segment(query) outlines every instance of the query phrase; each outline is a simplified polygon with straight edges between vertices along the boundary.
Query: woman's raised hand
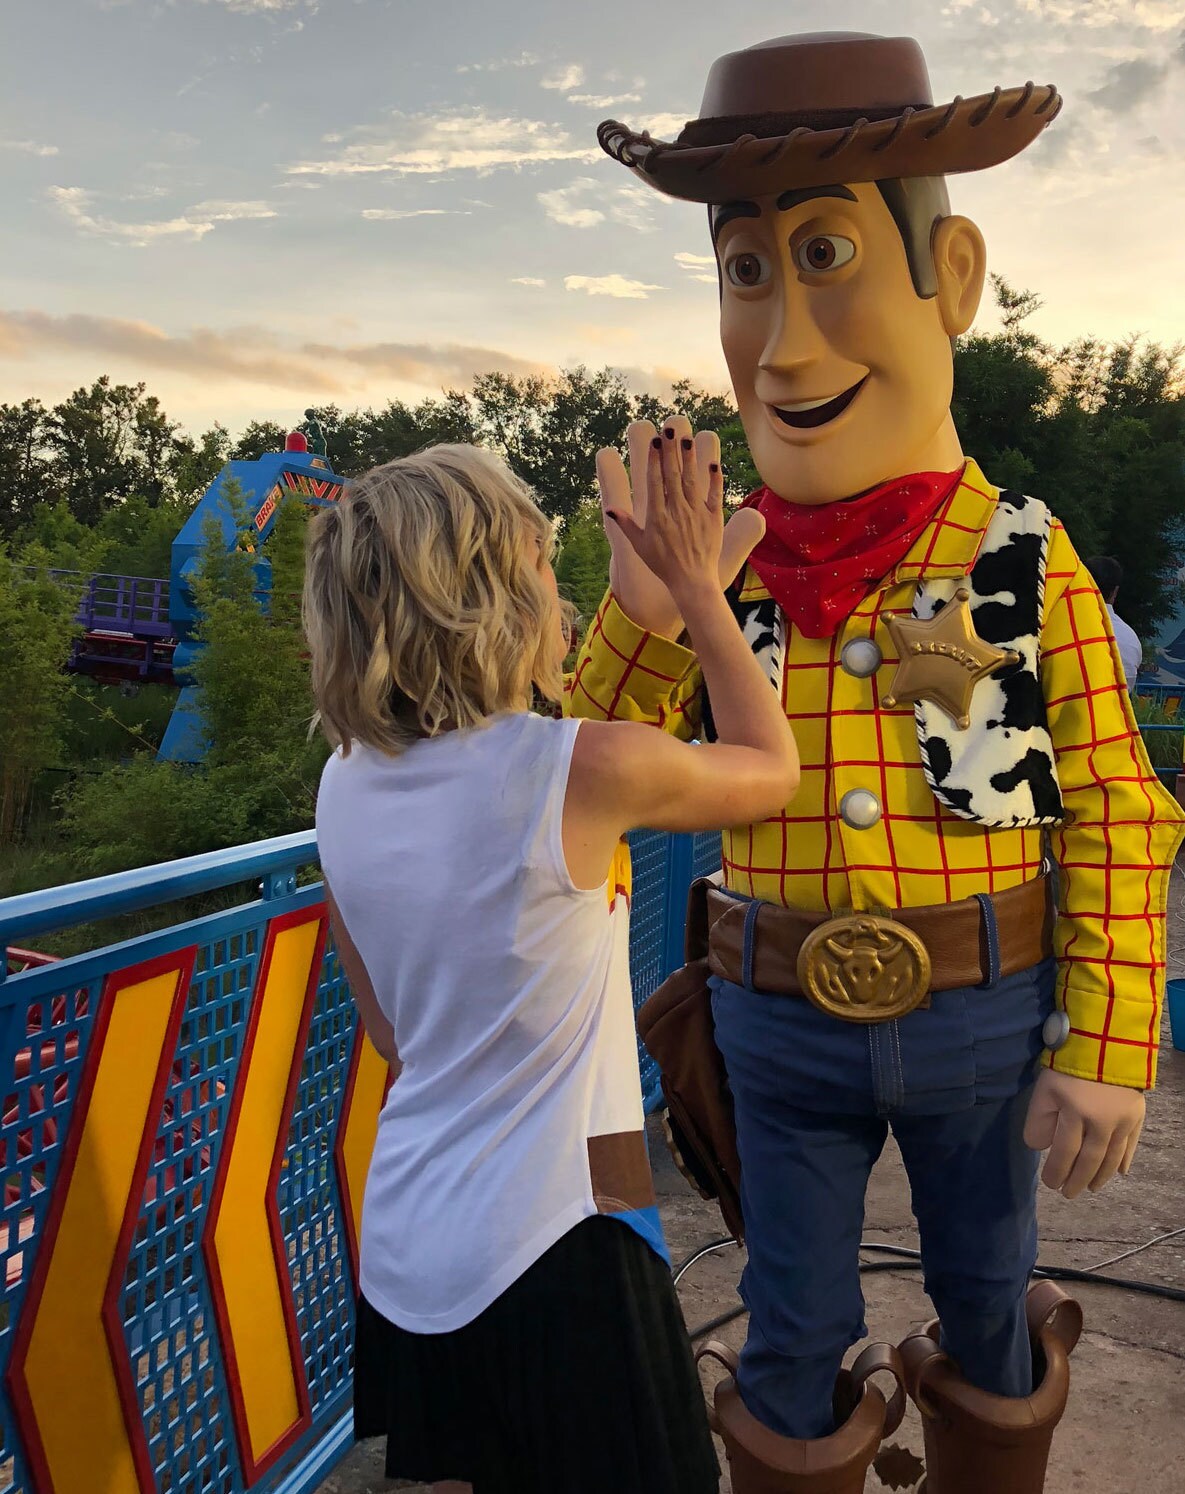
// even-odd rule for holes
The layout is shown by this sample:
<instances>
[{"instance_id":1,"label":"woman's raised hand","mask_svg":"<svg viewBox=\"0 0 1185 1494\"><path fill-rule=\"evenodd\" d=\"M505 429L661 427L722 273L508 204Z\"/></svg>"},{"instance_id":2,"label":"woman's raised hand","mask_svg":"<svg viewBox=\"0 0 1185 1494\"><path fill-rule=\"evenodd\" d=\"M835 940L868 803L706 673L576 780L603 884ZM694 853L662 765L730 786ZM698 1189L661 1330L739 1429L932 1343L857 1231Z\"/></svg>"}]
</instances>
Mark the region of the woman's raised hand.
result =
<instances>
[{"instance_id":1,"label":"woman's raised hand","mask_svg":"<svg viewBox=\"0 0 1185 1494\"><path fill-rule=\"evenodd\" d=\"M634 622L645 630L673 638L682 631L682 615L677 596L687 588L713 584L723 589L731 583L764 533L764 522L754 510L741 510L723 525L723 483L718 436L708 430L693 436L686 417L672 416L658 433L650 422L636 422L628 429L629 473L616 450L607 448L597 454L597 474L606 532L611 549L610 584L619 605Z\"/></svg>"}]
</instances>

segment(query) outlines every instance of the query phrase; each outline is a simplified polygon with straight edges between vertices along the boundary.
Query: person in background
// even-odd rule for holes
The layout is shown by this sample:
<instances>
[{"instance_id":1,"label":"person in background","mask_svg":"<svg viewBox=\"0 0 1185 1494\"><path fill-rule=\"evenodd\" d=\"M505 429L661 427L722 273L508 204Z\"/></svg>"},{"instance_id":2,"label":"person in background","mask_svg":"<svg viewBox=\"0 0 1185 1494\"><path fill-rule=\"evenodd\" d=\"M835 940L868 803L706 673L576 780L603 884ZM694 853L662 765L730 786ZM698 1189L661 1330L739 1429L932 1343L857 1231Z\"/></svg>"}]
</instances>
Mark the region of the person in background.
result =
<instances>
[{"instance_id":1,"label":"person in background","mask_svg":"<svg viewBox=\"0 0 1185 1494\"><path fill-rule=\"evenodd\" d=\"M1123 578L1123 568L1113 556L1095 556L1087 562L1087 566L1106 604L1129 692L1134 688L1142 658L1142 645L1136 633L1117 613L1114 606Z\"/></svg>"}]
</instances>

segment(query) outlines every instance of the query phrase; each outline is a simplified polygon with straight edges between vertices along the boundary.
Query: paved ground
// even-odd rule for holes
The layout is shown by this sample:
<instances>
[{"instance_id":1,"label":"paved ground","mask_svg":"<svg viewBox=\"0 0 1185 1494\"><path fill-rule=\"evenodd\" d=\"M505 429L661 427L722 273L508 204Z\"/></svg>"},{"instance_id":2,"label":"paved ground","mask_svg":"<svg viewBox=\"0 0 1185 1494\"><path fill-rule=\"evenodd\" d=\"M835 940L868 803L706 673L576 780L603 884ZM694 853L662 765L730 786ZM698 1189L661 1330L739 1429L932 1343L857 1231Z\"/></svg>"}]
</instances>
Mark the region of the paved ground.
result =
<instances>
[{"instance_id":1,"label":"paved ground","mask_svg":"<svg viewBox=\"0 0 1185 1494\"><path fill-rule=\"evenodd\" d=\"M1088 1284L1079 1289L1088 1327L1073 1357L1073 1386L1069 1408L1054 1444L1046 1494L1181 1494L1185 1477L1185 1305ZM1046 1192L1041 1202L1042 1264L1086 1268L1185 1224L1185 1053L1171 1049L1166 1018L1160 1076L1134 1172L1099 1195L1070 1202ZM690 1191L670 1162L656 1130L651 1140L661 1209L673 1258L679 1260L721 1233L717 1214ZM865 1277L869 1324L874 1336L896 1341L933 1314L915 1275L888 1273ZM874 1174L868 1200L866 1239L913 1246L917 1241L900 1157L891 1143ZM679 1289L687 1320L692 1329L736 1305L735 1284L744 1258L735 1248L704 1259L690 1270ZM418 1487L384 1480L380 1446L366 1443L355 1450L318 1494L370 1494ZM1185 1234L1114 1267L1110 1273L1185 1288L1185 1238ZM1185 975L1185 869L1175 870L1170 929L1170 975ZM921 1452L921 1428L912 1409L896 1439ZM739 1347L744 1333L743 1319L716 1335ZM869 1491L882 1486L870 1477Z\"/></svg>"}]
</instances>

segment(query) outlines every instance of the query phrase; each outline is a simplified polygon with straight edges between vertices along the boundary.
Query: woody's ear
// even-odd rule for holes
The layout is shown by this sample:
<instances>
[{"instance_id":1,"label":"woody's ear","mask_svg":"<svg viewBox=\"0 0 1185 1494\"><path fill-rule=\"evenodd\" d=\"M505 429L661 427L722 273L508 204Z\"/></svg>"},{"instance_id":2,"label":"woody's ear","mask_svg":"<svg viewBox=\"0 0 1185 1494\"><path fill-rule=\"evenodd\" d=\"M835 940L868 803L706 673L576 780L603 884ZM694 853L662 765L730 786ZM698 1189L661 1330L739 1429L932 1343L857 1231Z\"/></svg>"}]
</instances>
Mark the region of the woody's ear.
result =
<instances>
[{"instance_id":1,"label":"woody's ear","mask_svg":"<svg viewBox=\"0 0 1185 1494\"><path fill-rule=\"evenodd\" d=\"M980 303L986 276L986 248L983 237L977 226L965 217L949 216L939 220L932 233L931 247L937 285L937 303L944 330L952 338L965 333L972 325Z\"/></svg>"}]
</instances>

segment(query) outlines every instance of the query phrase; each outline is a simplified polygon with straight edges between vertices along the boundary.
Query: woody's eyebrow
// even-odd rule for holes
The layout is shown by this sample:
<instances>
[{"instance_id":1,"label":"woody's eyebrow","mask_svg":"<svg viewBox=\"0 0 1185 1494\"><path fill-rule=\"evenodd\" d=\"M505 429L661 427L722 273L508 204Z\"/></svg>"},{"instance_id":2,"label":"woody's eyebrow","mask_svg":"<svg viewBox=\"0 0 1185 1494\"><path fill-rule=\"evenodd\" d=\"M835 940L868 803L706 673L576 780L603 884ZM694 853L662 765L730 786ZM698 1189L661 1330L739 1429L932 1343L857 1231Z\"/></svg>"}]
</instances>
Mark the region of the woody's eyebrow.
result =
<instances>
[{"instance_id":1,"label":"woody's eyebrow","mask_svg":"<svg viewBox=\"0 0 1185 1494\"><path fill-rule=\"evenodd\" d=\"M859 198L848 187L836 184L806 188L790 189L779 196L776 202L777 210L781 212L789 211L798 206L818 198L837 198L857 202Z\"/></svg>"},{"instance_id":2,"label":"woody's eyebrow","mask_svg":"<svg viewBox=\"0 0 1185 1494\"><path fill-rule=\"evenodd\" d=\"M762 209L753 201L736 201L724 204L715 209L712 220L712 229L713 243L715 244L722 229L727 223L738 218L760 218Z\"/></svg>"},{"instance_id":3,"label":"woody's eyebrow","mask_svg":"<svg viewBox=\"0 0 1185 1494\"><path fill-rule=\"evenodd\" d=\"M788 189L776 199L775 208L780 212L787 212L803 204L819 198L833 198L857 202L858 198L850 188L838 184ZM738 218L761 218L761 208L753 201L736 201L722 205L713 211L712 230L714 244L725 224Z\"/></svg>"}]
</instances>

